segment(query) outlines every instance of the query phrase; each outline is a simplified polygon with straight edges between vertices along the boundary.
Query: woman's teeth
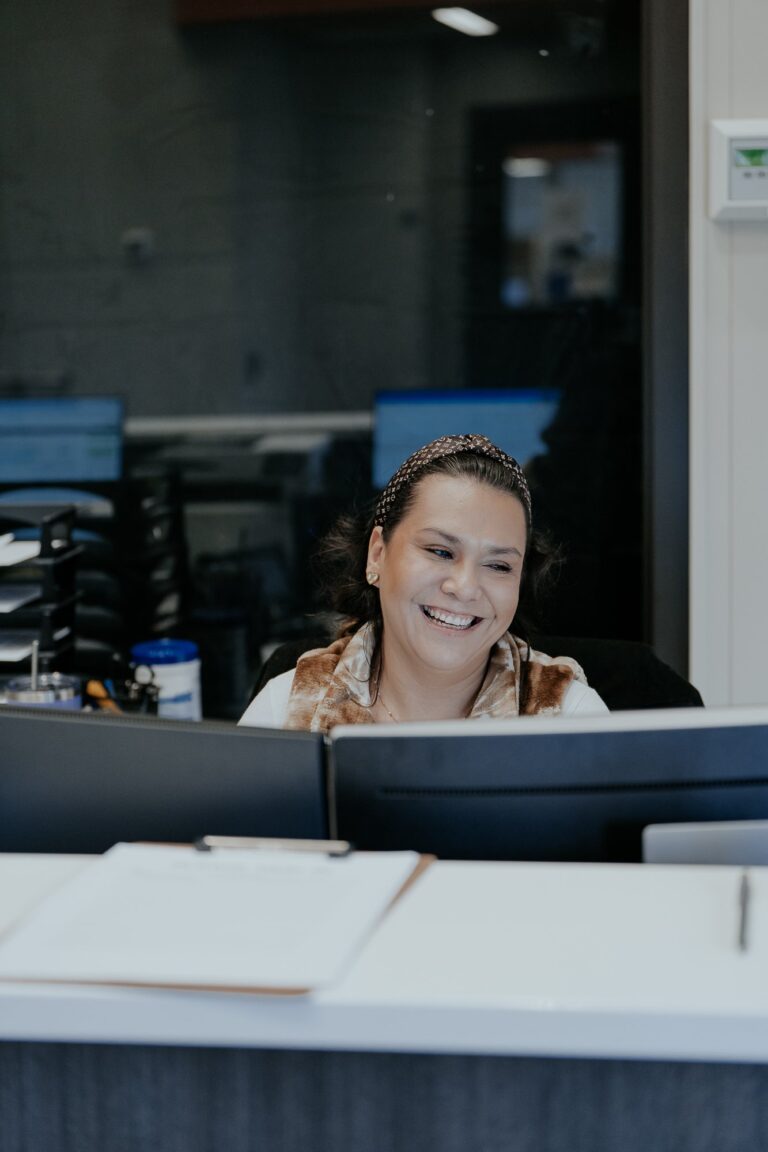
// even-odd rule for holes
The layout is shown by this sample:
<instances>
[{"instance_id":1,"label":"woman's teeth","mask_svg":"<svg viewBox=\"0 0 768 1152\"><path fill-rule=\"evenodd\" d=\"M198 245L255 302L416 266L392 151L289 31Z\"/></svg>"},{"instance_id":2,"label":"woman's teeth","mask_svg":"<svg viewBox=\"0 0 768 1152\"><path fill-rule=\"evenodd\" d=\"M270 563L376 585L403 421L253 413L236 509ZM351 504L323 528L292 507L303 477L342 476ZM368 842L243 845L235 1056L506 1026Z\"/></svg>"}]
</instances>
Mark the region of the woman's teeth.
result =
<instances>
[{"instance_id":1,"label":"woman's teeth","mask_svg":"<svg viewBox=\"0 0 768 1152\"><path fill-rule=\"evenodd\" d=\"M478 619L476 616L470 616L458 615L422 606L422 611L428 618L445 625L459 629L466 629L472 626Z\"/></svg>"}]
</instances>

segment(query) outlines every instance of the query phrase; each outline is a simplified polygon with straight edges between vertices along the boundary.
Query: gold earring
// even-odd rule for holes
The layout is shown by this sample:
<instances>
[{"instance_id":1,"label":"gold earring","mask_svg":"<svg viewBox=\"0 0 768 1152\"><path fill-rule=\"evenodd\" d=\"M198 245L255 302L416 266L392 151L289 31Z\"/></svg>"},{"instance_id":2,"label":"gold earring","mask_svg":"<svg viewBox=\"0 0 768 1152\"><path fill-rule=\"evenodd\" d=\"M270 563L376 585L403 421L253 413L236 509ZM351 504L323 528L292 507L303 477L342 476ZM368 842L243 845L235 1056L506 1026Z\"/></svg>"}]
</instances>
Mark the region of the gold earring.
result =
<instances>
[{"instance_id":1,"label":"gold earring","mask_svg":"<svg viewBox=\"0 0 768 1152\"><path fill-rule=\"evenodd\" d=\"M366 576L367 582L371 585L377 585L379 578L379 573L374 570L369 570L366 572Z\"/></svg>"}]
</instances>

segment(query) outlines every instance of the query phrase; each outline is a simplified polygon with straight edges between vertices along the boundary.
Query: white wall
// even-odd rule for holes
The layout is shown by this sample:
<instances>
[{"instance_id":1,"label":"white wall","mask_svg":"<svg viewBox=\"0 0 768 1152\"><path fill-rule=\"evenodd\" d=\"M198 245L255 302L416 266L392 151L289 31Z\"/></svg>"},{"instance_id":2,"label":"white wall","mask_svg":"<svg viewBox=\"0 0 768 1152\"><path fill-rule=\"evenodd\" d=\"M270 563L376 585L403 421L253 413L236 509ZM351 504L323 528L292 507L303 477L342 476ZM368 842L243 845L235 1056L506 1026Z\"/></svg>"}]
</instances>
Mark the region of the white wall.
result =
<instances>
[{"instance_id":1,"label":"white wall","mask_svg":"<svg viewBox=\"0 0 768 1152\"><path fill-rule=\"evenodd\" d=\"M691 52L691 464L690 676L709 704L768 703L768 442L768 222L716 224L707 219L707 129L711 118L768 118L768 2L764 0L690 0Z\"/></svg>"}]
</instances>

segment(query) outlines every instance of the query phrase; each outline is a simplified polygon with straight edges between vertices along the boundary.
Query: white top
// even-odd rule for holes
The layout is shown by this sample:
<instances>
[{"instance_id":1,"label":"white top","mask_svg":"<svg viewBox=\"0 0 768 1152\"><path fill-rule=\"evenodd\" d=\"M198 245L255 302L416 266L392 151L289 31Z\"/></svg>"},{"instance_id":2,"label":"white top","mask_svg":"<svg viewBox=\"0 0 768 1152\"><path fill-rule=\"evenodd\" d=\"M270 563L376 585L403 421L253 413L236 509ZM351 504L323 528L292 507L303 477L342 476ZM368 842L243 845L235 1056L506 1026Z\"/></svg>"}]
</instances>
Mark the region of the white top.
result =
<instances>
[{"instance_id":1,"label":"white top","mask_svg":"<svg viewBox=\"0 0 768 1152\"><path fill-rule=\"evenodd\" d=\"M136 1042L239 1047L526 1055L768 1062L768 869L749 869L751 892L747 951L737 946L741 868L469 863L438 861L397 901L342 979L333 987L306 997L273 997L230 993L0 982L0 1040ZM85 858L0 855L0 932L85 863Z\"/></svg>"},{"instance_id":2,"label":"white top","mask_svg":"<svg viewBox=\"0 0 768 1152\"><path fill-rule=\"evenodd\" d=\"M296 669L292 669L271 679L251 703L238 723L247 726L274 728L282 728L286 718L290 693ZM562 715L601 715L609 712L607 706L595 690L584 684L574 680L570 684L563 699Z\"/></svg>"}]
</instances>

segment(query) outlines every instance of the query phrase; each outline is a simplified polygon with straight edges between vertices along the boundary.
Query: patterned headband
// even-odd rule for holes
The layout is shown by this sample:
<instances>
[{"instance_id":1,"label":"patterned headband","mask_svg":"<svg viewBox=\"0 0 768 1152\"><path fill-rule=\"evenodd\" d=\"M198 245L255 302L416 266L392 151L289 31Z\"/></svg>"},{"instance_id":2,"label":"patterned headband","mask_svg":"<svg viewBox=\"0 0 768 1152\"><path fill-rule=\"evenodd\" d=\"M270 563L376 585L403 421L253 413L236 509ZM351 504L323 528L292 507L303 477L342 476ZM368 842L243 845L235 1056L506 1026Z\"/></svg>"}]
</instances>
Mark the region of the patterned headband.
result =
<instances>
[{"instance_id":1,"label":"patterned headband","mask_svg":"<svg viewBox=\"0 0 768 1152\"><path fill-rule=\"evenodd\" d=\"M444 435L416 451L400 466L388 482L377 503L374 520L376 524L386 527L387 520L400 493L417 480L420 473L431 463L441 458L467 453L484 456L496 461L512 474L516 491L525 509L529 527L531 522L531 500L528 485L522 469L518 462L495 445L485 436L478 434Z\"/></svg>"}]
</instances>

